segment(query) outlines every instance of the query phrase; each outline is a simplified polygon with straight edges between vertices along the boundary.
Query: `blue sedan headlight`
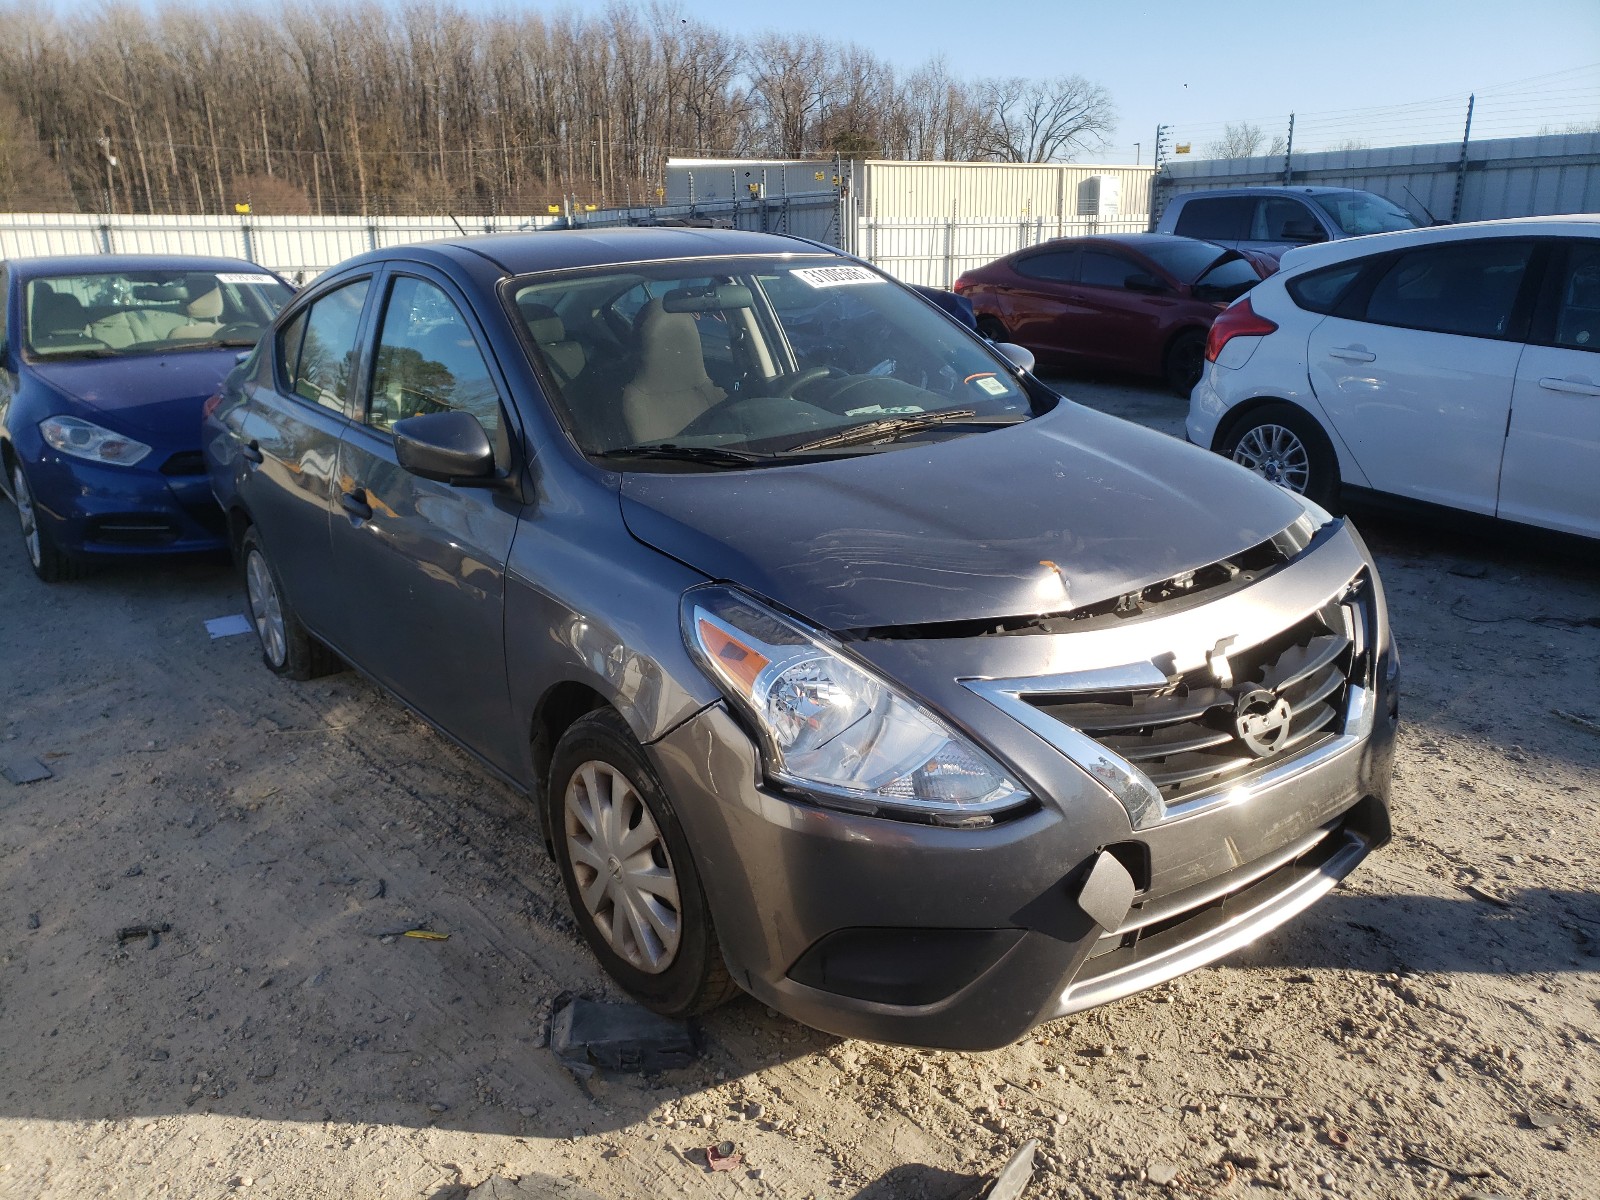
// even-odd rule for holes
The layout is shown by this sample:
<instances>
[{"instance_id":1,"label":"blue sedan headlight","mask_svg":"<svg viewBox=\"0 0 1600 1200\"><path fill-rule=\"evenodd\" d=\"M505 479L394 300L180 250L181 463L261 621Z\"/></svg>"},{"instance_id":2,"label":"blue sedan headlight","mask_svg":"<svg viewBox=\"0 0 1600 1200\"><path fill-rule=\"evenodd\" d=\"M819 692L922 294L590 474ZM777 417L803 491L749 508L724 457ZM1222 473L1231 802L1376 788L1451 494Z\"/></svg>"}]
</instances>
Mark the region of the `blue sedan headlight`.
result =
<instances>
[{"instance_id":1,"label":"blue sedan headlight","mask_svg":"<svg viewBox=\"0 0 1600 1200\"><path fill-rule=\"evenodd\" d=\"M53 416L40 422L39 429L46 443L62 453L94 462L131 467L144 459L152 450L148 445L85 420L69 416Z\"/></svg>"}]
</instances>

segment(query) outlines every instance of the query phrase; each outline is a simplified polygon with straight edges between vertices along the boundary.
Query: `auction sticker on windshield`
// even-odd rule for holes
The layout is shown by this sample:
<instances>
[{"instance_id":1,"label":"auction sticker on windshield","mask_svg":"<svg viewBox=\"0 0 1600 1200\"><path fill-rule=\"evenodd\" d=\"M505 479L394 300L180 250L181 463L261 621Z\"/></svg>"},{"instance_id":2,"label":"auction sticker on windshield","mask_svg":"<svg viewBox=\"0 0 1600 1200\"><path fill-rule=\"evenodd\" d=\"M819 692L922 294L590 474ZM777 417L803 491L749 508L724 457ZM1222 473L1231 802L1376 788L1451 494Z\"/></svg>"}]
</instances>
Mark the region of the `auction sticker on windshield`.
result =
<instances>
[{"instance_id":1,"label":"auction sticker on windshield","mask_svg":"<svg viewBox=\"0 0 1600 1200\"><path fill-rule=\"evenodd\" d=\"M279 282L274 276L262 273L223 273L215 276L220 283L231 284L269 285Z\"/></svg>"},{"instance_id":2,"label":"auction sticker on windshield","mask_svg":"<svg viewBox=\"0 0 1600 1200\"><path fill-rule=\"evenodd\" d=\"M849 265L841 266L796 269L791 272L792 276L802 280L813 288L822 288L884 282L883 277L863 267Z\"/></svg>"}]
</instances>

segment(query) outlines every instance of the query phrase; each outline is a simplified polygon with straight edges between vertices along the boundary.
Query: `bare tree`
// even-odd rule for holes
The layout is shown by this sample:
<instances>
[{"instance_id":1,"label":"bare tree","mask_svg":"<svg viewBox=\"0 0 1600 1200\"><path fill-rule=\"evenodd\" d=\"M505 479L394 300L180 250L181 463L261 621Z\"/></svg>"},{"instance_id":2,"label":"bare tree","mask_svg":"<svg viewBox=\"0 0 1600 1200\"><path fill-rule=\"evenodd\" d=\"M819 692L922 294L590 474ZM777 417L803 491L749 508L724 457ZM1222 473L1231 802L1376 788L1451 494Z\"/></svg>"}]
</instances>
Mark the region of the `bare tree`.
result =
<instances>
[{"instance_id":1,"label":"bare tree","mask_svg":"<svg viewBox=\"0 0 1600 1200\"><path fill-rule=\"evenodd\" d=\"M1260 126L1248 122L1226 124L1221 138L1208 144L1206 148L1206 156L1215 159L1240 159L1253 157L1263 154L1274 157L1285 153L1286 141L1282 135L1274 136L1264 151L1262 147L1267 137Z\"/></svg>"},{"instance_id":2,"label":"bare tree","mask_svg":"<svg viewBox=\"0 0 1600 1200\"><path fill-rule=\"evenodd\" d=\"M1098 147L1115 127L1115 111L1107 89L1075 74L1046 80L1030 80L1018 77L984 80L978 87L979 105L983 109L985 122L979 148L981 156L1012 163L1039 163L1070 160L1075 153Z\"/></svg>"}]
</instances>

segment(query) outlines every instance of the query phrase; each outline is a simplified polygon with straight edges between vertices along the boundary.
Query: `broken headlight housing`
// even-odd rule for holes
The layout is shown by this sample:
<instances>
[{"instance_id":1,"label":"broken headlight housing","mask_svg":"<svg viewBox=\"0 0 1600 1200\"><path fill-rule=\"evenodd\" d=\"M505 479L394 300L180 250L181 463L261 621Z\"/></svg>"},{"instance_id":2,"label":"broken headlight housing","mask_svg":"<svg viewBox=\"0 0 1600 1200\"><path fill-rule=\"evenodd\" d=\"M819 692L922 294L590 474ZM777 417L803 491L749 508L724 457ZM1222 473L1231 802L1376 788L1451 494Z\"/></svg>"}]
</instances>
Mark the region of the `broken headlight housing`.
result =
<instances>
[{"instance_id":1,"label":"broken headlight housing","mask_svg":"<svg viewBox=\"0 0 1600 1200\"><path fill-rule=\"evenodd\" d=\"M681 609L684 635L691 653L760 736L768 777L778 784L801 790L823 804L855 811L948 824L986 823L997 813L1027 803L1031 797L990 756L921 705L799 623L724 585L706 585L687 592Z\"/></svg>"}]
</instances>

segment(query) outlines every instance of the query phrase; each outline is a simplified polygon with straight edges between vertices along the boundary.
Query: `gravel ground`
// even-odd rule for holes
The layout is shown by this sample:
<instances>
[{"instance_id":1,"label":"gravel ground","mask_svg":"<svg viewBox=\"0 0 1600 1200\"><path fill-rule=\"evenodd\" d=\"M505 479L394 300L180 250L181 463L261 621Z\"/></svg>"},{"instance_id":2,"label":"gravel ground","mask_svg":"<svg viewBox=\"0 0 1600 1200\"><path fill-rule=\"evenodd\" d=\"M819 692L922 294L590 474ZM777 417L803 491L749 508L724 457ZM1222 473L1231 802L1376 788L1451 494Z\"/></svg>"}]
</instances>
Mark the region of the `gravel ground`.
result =
<instances>
[{"instance_id":1,"label":"gravel ground","mask_svg":"<svg viewBox=\"0 0 1600 1200\"><path fill-rule=\"evenodd\" d=\"M1035 1136L1042 1151L1030 1196L1540 1197L1597 1197L1600 1042L1600 626L1600 568L1582 556L1362 520L1380 560L1405 665L1394 841L1312 911L1244 953L1152 992L1042 1028L1021 1044L987 1055L920 1052L827 1038L742 1000L706 1019L699 1063L658 1078L574 1079L544 1046L547 1015L559 995L614 996L579 940L521 801L356 675L290 684L267 673L249 636L209 640L202 621L241 610L240 590L225 563L192 561L47 588L31 579L14 534L0 539L0 764L40 759L54 776L0 794L0 1196L118 1196L455 1197L496 1174L551 1186L574 1179L603 1196L949 1197ZM1066 380L1069 395L1177 432L1183 403L1139 386ZM710 1174L702 1148L733 1140L742 1168ZM384 936L419 926L450 935L436 942ZM143 924L159 937L116 935Z\"/></svg>"}]
</instances>

